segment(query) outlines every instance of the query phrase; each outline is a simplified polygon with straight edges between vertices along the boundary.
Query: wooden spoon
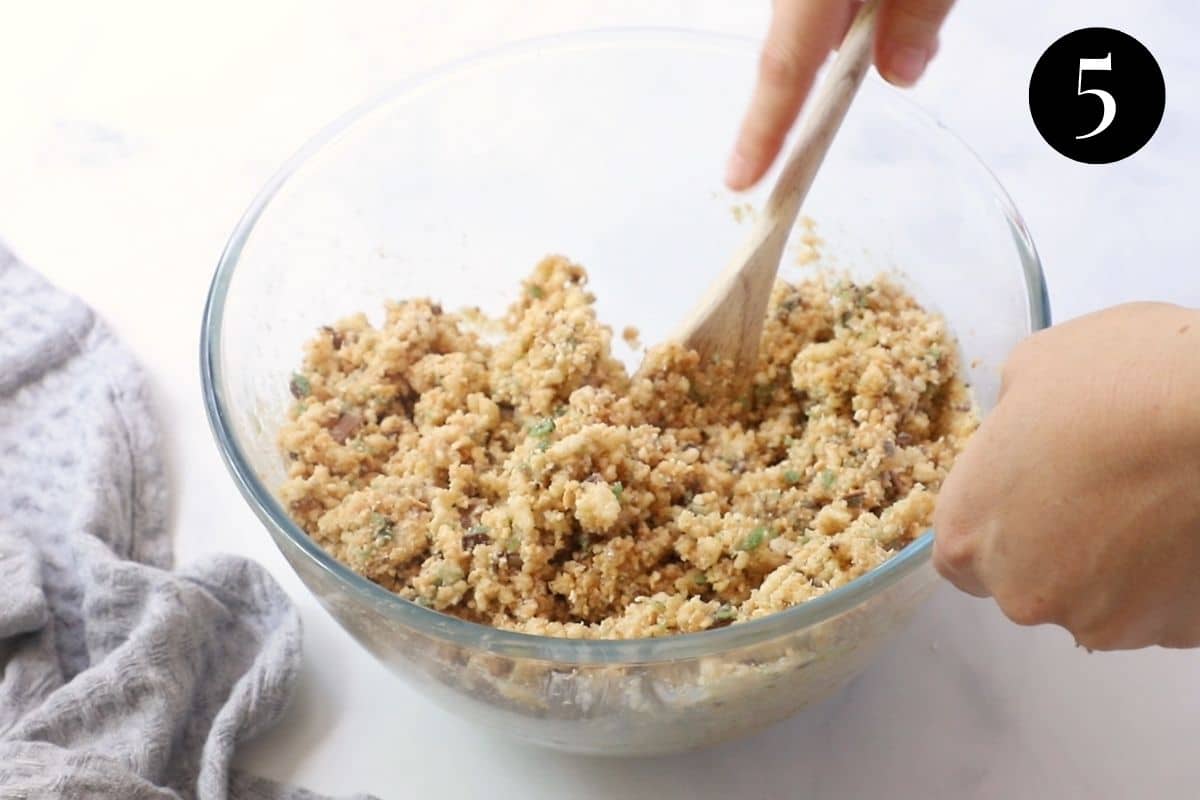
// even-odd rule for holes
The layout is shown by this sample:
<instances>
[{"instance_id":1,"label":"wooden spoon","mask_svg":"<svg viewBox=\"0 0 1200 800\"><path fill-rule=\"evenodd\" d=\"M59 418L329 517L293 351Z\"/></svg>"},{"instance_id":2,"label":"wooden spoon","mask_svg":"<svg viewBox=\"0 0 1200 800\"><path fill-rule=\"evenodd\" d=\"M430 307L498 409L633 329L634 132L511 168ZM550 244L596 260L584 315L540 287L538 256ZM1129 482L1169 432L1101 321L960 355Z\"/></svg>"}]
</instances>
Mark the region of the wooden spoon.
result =
<instances>
[{"instance_id":1,"label":"wooden spoon","mask_svg":"<svg viewBox=\"0 0 1200 800\"><path fill-rule=\"evenodd\" d=\"M872 61L876 14L880 0L869 0L857 14L834 61L812 101L812 107L802 121L796 143L770 195L765 209L744 247L713 284L676 335L677 340L700 354L702 366L732 364L734 385L744 385L754 371L767 305L787 239L822 161Z\"/></svg>"}]
</instances>

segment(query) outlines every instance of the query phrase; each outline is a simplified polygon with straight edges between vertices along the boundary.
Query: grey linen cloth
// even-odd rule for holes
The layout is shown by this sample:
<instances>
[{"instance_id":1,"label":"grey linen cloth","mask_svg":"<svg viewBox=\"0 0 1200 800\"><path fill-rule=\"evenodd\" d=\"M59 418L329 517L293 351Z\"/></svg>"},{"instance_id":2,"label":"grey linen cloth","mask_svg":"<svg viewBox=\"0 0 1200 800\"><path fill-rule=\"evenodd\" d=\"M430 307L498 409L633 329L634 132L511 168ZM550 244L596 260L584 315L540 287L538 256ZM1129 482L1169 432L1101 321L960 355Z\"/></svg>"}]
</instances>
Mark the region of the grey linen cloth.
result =
<instances>
[{"instance_id":1,"label":"grey linen cloth","mask_svg":"<svg viewBox=\"0 0 1200 800\"><path fill-rule=\"evenodd\" d=\"M139 367L86 305L52 287L0 245L0 669L0 798L64 798L293 800L318 796L231 771L235 746L279 721L297 676L301 639L300 620L283 592L260 566L237 557L216 557L172 572L166 477L146 386Z\"/></svg>"}]
</instances>

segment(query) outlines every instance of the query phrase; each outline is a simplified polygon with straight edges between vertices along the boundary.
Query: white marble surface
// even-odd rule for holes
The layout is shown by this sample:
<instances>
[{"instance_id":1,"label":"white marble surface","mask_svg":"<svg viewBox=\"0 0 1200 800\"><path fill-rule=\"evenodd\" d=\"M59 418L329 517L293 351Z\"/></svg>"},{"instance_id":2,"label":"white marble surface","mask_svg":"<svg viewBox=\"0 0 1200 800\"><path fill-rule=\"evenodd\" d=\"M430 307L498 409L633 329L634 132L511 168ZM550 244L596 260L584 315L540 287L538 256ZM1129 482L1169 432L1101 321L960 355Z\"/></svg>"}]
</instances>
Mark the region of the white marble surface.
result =
<instances>
[{"instance_id":1,"label":"white marble surface","mask_svg":"<svg viewBox=\"0 0 1200 800\"><path fill-rule=\"evenodd\" d=\"M363 3L230 2L182 3L0 3L0 234L28 261L99 308L149 367L168 431L180 561L227 550L260 559L294 597L307 625L304 672L295 704L280 728L246 748L242 762L260 773L331 792L371 791L383 797L693 797L1102 798L1195 796L1200 779L1200 654L1159 651L1088 657L1057 629L1019 630L989 605L941 589L908 634L841 696L764 734L707 752L654 761L616 763L555 756L491 739L432 707L378 666L334 624L300 586L237 494L218 458L201 409L196 353L202 298L224 239L250 198L282 159L327 120L406 74L476 49L537 34L610 25L672 25L760 35L766 21L768 0L556 0ZM1200 306L1195 188L1200 182L1200 158L1190 145L1200 138L1200 53L1193 40L1200 12L1182 0L1006 0L964 0L945 32L942 55L916 97L974 146L1012 192L1042 251L1059 320L1127 299L1169 299ZM1156 53L1166 72L1169 106L1162 130L1146 150L1126 163L1096 169L1066 162L1042 143L1027 116L1025 86L1036 56L1058 35L1087 25L1111 25L1134 33Z\"/></svg>"}]
</instances>

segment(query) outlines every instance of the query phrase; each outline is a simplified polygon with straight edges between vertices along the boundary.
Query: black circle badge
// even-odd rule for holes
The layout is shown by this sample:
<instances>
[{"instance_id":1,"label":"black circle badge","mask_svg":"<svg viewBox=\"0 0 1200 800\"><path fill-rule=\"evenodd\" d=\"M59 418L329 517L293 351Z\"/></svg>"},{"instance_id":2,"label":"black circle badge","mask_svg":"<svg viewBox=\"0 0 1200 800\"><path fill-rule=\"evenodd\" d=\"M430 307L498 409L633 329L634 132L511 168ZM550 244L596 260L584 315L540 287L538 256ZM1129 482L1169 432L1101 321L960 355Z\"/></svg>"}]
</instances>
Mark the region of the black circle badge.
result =
<instances>
[{"instance_id":1,"label":"black circle badge","mask_svg":"<svg viewBox=\"0 0 1200 800\"><path fill-rule=\"evenodd\" d=\"M1109 28L1086 28L1069 33L1051 45L1039 60L1033 72L1029 89L1029 103L1035 125L1046 142L1063 155L1078 162L1093 164L1113 163L1133 155L1150 141L1160 124L1165 110L1165 82L1159 65L1148 49L1130 35Z\"/></svg>"}]
</instances>

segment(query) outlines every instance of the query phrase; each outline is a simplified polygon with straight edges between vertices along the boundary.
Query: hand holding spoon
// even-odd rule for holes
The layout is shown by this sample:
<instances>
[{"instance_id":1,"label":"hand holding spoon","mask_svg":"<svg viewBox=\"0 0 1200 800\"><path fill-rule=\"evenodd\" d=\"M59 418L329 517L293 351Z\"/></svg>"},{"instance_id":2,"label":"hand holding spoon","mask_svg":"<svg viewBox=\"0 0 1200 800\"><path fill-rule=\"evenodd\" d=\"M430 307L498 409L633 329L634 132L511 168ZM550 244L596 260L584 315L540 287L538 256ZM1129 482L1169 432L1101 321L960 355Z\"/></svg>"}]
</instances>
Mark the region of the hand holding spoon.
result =
<instances>
[{"instance_id":1,"label":"hand holding spoon","mask_svg":"<svg viewBox=\"0 0 1200 800\"><path fill-rule=\"evenodd\" d=\"M701 365L732 363L735 383L743 384L753 375L767 305L788 236L828 149L872 61L872 51L879 0L868 0L855 18L836 57L802 121L798 139L745 246L712 285L680 329L676 339L701 355Z\"/></svg>"}]
</instances>

